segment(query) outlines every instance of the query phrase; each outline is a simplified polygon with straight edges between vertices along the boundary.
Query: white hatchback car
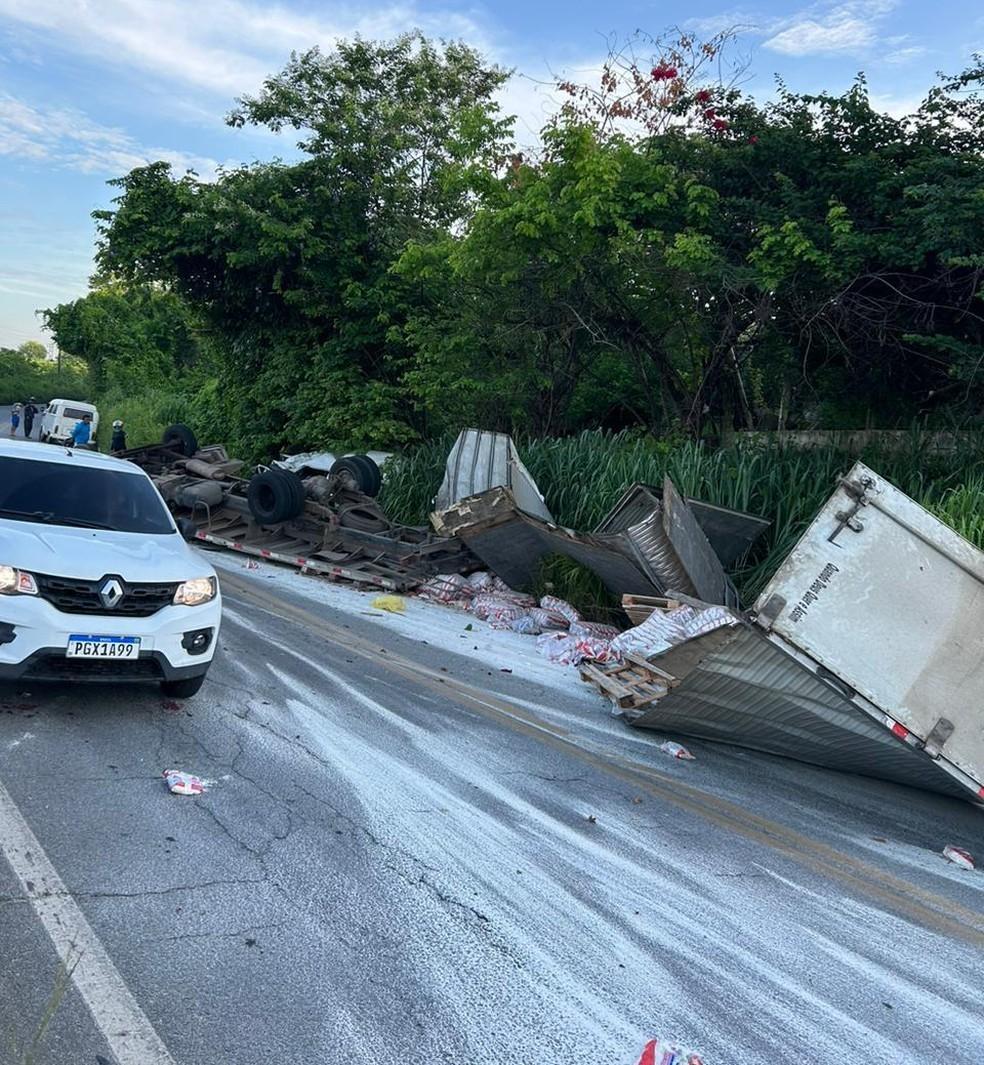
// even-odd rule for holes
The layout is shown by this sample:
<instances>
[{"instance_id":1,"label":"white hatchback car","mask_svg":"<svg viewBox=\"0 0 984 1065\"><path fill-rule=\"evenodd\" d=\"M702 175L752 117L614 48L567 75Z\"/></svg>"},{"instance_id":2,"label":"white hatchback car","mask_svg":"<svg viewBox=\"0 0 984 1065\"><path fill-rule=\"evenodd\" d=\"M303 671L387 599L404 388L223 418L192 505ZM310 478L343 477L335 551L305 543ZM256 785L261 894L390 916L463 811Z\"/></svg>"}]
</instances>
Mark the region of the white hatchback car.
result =
<instances>
[{"instance_id":1,"label":"white hatchback car","mask_svg":"<svg viewBox=\"0 0 984 1065\"><path fill-rule=\"evenodd\" d=\"M0 680L157 681L166 695L188 698L200 689L215 652L221 617L221 601L215 569L185 542L150 478L132 463L90 451L0 439Z\"/></svg>"}]
</instances>

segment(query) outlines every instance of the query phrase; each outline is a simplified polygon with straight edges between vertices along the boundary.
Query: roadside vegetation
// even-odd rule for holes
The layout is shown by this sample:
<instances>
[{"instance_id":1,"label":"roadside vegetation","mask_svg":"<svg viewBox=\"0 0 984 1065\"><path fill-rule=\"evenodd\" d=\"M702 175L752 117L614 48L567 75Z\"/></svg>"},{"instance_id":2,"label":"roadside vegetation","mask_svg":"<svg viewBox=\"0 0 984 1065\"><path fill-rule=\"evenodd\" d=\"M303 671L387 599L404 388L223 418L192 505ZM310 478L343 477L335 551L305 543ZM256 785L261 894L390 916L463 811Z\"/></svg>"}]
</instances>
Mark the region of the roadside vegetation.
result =
<instances>
[{"instance_id":1,"label":"roadside vegetation","mask_svg":"<svg viewBox=\"0 0 984 1065\"><path fill-rule=\"evenodd\" d=\"M228 123L296 133L301 159L231 167L210 182L158 162L118 177L112 209L97 212L98 272L90 295L46 311L46 321L62 348L86 359L96 395L144 402L148 423L161 389L186 396L206 437L221 438L244 457L260 458L288 447L406 447L473 424L538 437L565 436L600 427L725 445L735 429L981 425L984 132L980 64L938 82L910 115L892 118L872 106L863 76L843 94L807 94L783 85L770 100L745 95L731 37L636 37L611 53L597 83L555 85L557 110L533 149L517 147L513 121L494 102L509 75L460 42L433 42L413 33L388 42L342 41L331 54L304 52L232 108Z\"/></svg>"},{"instance_id":2,"label":"roadside vegetation","mask_svg":"<svg viewBox=\"0 0 984 1065\"><path fill-rule=\"evenodd\" d=\"M0 348L0 404L6 405L26 401L32 396L45 403L55 397L80 398L89 390L87 363L83 360L73 356L63 356L60 363L48 359L46 349L39 341L27 341L16 349Z\"/></svg>"},{"instance_id":3,"label":"roadside vegetation","mask_svg":"<svg viewBox=\"0 0 984 1065\"><path fill-rule=\"evenodd\" d=\"M517 147L513 121L494 101L509 76L468 45L409 34L387 42L341 41L332 53L302 52L228 113L227 123L296 133L301 159L240 165L207 182L158 162L118 177L112 208L96 212L98 273L87 297L45 311L46 323L63 349L83 358L104 417L125 419L131 444L156 441L167 423L183 420L244 459L263 460L285 450L375 447L400 451L383 502L395 518L423 521L451 440L463 425L511 431L559 522L590 530L628 484L672 476L687 494L770 517L772 531L736 576L747 598L754 593L852 459L834 451L736 447L735 430L915 428L912 447L866 456L872 465L980 545L983 470L977 453L936 457L919 433L932 429L982 429L984 351L984 107L982 62L939 80L910 115L891 117L873 107L863 75L841 95L803 93L783 84L769 100L746 95L731 35L636 37L612 50L596 83L557 82L555 112L533 149ZM587 579L551 562L546 579L574 584Z\"/></svg>"},{"instance_id":4,"label":"roadside vegetation","mask_svg":"<svg viewBox=\"0 0 984 1065\"><path fill-rule=\"evenodd\" d=\"M769 517L771 526L733 575L744 600L751 603L834 489L837 478L849 470L856 457L830 447L805 450L786 447L746 445L714 449L696 441L660 442L639 432L587 432L561 439L518 439L518 449L558 523L579 530L592 530L612 508L627 486L637 482L659 485L668 474L684 494L719 505ZM904 446L892 450L866 449L859 457L984 550L984 451L933 452L925 435L914 430ZM380 502L395 520L425 522L453 440L450 436L416 448L396 459L388 471ZM594 576L566 559L550 559L540 579L594 615L602 616L617 607Z\"/></svg>"}]
</instances>

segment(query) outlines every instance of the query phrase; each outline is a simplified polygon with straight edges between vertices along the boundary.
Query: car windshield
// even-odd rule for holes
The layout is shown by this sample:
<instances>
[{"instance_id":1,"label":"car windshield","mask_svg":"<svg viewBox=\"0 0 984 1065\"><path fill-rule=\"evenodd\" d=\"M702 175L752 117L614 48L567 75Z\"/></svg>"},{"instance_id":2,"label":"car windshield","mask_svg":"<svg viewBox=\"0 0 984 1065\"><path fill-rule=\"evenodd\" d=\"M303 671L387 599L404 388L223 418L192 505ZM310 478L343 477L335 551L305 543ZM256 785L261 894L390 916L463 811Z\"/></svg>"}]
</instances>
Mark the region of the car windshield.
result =
<instances>
[{"instance_id":1,"label":"car windshield","mask_svg":"<svg viewBox=\"0 0 984 1065\"><path fill-rule=\"evenodd\" d=\"M168 513L152 482L141 474L69 463L27 460L13 457L0 457L0 518L59 525L148 534L172 534L176 531Z\"/></svg>"}]
</instances>

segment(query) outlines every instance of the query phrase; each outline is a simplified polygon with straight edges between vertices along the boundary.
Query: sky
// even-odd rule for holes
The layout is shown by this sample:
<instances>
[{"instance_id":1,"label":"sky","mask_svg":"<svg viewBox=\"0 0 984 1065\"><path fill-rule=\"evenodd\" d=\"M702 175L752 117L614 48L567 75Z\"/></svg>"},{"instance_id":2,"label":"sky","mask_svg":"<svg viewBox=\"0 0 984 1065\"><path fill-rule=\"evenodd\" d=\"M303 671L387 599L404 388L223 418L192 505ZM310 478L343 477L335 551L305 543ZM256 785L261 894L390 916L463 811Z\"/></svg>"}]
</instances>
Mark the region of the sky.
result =
<instances>
[{"instance_id":1,"label":"sky","mask_svg":"<svg viewBox=\"0 0 984 1065\"><path fill-rule=\"evenodd\" d=\"M91 211L107 206L114 192L105 182L147 162L164 158L180 173L190 167L206 178L220 166L293 155L293 140L257 130L232 130L222 120L237 96L257 90L265 76L280 71L292 51L319 45L327 51L340 36L389 37L416 26L431 36L461 37L516 73L503 91L503 109L518 116L518 140L531 143L553 103L547 83L562 75L584 80L603 58L609 37L623 38L640 28L654 34L676 25L707 35L726 27L741 27L740 48L749 63L745 88L763 97L772 92L777 74L795 91L844 90L859 70L865 71L876 104L898 114L916 105L939 71L956 72L984 45L984 6L977 0L821 0L815 2L655 0L501 0L467 3L439 0L364 0L342 3L289 0L0 0L0 346L15 347L29 338L46 341L36 311L84 295L91 270L94 233Z\"/></svg>"}]
</instances>

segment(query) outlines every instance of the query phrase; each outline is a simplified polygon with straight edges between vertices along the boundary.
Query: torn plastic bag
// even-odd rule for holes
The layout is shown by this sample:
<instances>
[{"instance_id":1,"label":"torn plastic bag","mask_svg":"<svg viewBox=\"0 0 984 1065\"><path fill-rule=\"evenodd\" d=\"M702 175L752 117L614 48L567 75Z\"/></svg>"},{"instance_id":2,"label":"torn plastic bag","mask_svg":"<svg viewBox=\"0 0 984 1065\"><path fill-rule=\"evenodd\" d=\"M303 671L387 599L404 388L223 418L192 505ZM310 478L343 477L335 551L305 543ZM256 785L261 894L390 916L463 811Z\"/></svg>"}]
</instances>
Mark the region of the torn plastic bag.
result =
<instances>
[{"instance_id":1,"label":"torn plastic bag","mask_svg":"<svg viewBox=\"0 0 984 1065\"><path fill-rule=\"evenodd\" d=\"M203 781L199 778L183 771L171 769L165 770L162 774L171 793L180 795L191 796L203 794L206 789Z\"/></svg>"}]
</instances>

